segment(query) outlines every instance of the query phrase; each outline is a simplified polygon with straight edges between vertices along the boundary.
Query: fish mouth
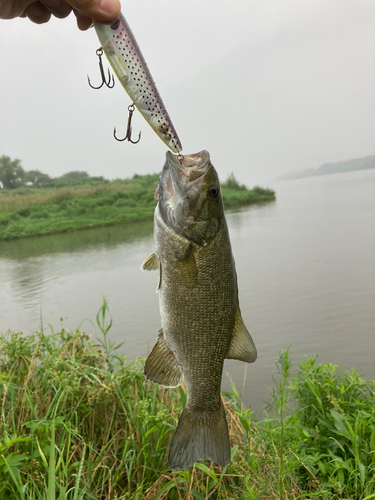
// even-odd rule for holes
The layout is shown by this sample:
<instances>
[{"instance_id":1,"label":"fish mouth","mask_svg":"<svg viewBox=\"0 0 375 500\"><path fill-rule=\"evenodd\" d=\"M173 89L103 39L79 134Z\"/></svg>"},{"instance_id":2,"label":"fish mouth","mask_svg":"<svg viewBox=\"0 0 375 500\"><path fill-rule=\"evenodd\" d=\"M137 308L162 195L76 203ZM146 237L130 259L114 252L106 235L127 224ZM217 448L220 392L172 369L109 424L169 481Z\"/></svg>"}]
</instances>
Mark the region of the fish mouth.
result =
<instances>
[{"instance_id":1,"label":"fish mouth","mask_svg":"<svg viewBox=\"0 0 375 500\"><path fill-rule=\"evenodd\" d=\"M161 215L165 223L181 235L193 242L199 245L205 245L204 240L193 234L188 229L189 225L194 222L194 215L191 211L190 200L195 197L204 182L205 175L213 168L210 159L208 151L204 150L198 153L178 157L169 152L166 155L166 162L163 169L158 186L155 193L155 198L159 200L159 206Z\"/></svg>"},{"instance_id":2,"label":"fish mouth","mask_svg":"<svg viewBox=\"0 0 375 500\"><path fill-rule=\"evenodd\" d=\"M199 153L177 157L170 152L167 152L166 157L166 162L161 176L162 184L166 191L170 195L172 205L177 196L183 196L188 184L190 188L195 184L199 184L203 181L203 177L212 166L210 162L210 156L208 152L204 150Z\"/></svg>"},{"instance_id":3,"label":"fish mouth","mask_svg":"<svg viewBox=\"0 0 375 500\"><path fill-rule=\"evenodd\" d=\"M176 156L168 151L166 155L167 161L168 166L174 168L180 172L189 182L191 182L198 178L206 172L208 168L212 166L210 162L210 156L207 150L202 150L201 152L193 154Z\"/></svg>"}]
</instances>

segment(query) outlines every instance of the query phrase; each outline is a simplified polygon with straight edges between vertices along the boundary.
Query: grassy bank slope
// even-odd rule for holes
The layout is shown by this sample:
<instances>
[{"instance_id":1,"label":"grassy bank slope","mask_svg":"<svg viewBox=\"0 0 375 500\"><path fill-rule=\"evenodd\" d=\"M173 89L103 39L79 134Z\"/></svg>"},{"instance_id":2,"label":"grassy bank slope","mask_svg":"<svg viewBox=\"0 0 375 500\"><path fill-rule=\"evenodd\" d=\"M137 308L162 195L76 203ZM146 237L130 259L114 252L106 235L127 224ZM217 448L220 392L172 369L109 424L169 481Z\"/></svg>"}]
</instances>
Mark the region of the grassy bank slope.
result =
<instances>
[{"instance_id":1,"label":"grassy bank slope","mask_svg":"<svg viewBox=\"0 0 375 500\"><path fill-rule=\"evenodd\" d=\"M27 337L9 332L0 338L0 500L92 500L119 499L150 500L162 499L177 500L184 499L211 500L328 499L370 500L375 497L375 408L374 383L364 381L356 373L342 374L332 364L318 365L315 358L305 360L293 376L288 352L283 352L277 364L280 373L273 391L273 403L267 414L257 420L249 409L243 408L236 390L227 395L226 409L232 448L232 463L223 469L207 462L199 463L187 470L173 473L168 469L167 456L170 442L186 397L184 389L165 389L145 381L141 370L143 360L131 364L108 342L107 308L105 302L96 319L103 335L97 346L81 331L73 333L64 328L59 333L39 332Z\"/></svg>"},{"instance_id":2,"label":"grassy bank slope","mask_svg":"<svg viewBox=\"0 0 375 500\"><path fill-rule=\"evenodd\" d=\"M156 202L154 194L159 178L159 174L136 176L130 179L110 181L100 178L79 179L70 181L58 181L51 183L46 187L33 187L10 190L0 190L0 240L55 233L93 227L137 221L152 218ZM232 184L228 187L224 183L222 188L224 200L226 207L269 201L275 199L274 191L257 187L250 191L239 184Z\"/></svg>"}]
</instances>

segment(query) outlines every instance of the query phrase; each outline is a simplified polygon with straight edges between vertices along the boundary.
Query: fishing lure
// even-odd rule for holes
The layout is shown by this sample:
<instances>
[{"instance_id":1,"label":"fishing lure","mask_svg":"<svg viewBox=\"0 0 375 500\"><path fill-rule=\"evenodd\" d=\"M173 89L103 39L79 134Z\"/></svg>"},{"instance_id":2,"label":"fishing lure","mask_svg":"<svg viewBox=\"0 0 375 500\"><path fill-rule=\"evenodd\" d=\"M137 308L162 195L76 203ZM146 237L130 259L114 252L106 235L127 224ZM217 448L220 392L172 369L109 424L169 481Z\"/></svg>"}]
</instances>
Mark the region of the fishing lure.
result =
<instances>
[{"instance_id":1,"label":"fishing lure","mask_svg":"<svg viewBox=\"0 0 375 500\"><path fill-rule=\"evenodd\" d=\"M103 49L115 73L134 104L145 119L164 143L175 153L180 153L182 146L155 84L136 40L124 16L121 13L117 22L110 26L94 22L95 29Z\"/></svg>"}]
</instances>

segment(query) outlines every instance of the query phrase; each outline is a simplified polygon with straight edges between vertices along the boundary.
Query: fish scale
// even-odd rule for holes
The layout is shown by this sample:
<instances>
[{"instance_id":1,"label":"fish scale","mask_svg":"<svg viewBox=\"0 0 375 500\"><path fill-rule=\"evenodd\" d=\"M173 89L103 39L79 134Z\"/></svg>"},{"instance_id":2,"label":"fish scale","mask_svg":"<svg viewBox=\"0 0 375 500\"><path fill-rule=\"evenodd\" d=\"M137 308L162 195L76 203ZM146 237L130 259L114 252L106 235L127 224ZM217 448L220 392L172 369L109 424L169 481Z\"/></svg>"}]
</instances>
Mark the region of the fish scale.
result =
<instances>
[{"instance_id":1,"label":"fish scale","mask_svg":"<svg viewBox=\"0 0 375 500\"><path fill-rule=\"evenodd\" d=\"M136 40L124 16L120 14L118 21L111 26L94 22L95 29L103 49L116 75L138 110L160 138L173 152L178 153L182 150L182 146L160 95Z\"/></svg>"}]
</instances>

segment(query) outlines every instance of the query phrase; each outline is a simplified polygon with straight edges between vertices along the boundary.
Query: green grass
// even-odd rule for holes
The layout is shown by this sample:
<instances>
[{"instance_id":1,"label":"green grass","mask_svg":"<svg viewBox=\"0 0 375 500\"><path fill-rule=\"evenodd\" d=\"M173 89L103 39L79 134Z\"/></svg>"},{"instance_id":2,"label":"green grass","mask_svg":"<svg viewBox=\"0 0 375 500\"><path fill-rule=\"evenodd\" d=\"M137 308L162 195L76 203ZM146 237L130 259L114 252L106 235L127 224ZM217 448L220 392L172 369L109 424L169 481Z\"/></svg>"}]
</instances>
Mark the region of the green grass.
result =
<instances>
[{"instance_id":1,"label":"green grass","mask_svg":"<svg viewBox=\"0 0 375 500\"><path fill-rule=\"evenodd\" d=\"M223 469L208 462L199 463L187 470L173 473L168 468L167 457L170 441L186 397L183 387L173 390L163 388L145 381L142 373L143 359L129 363L109 338L111 323L105 300L96 318L100 336L94 343L80 328L73 332L63 327L59 332L41 331L28 336L10 332L0 336L0 500L88 500L133 499L137 500L224 499L253 500L284 499L332 499L369 500L375 496L375 384L361 379L357 373L343 373L332 364L318 364L316 358L305 359L293 374L289 350L283 352L276 364L279 372L275 379L271 405L261 418L256 419L250 409L245 408L235 387L224 396L232 447L232 460L229 466Z\"/></svg>"},{"instance_id":2,"label":"green grass","mask_svg":"<svg viewBox=\"0 0 375 500\"><path fill-rule=\"evenodd\" d=\"M275 193L272 189L262 188L256 185L253 189L249 190L238 190L222 187L222 192L224 203L225 208L230 208L243 205L247 205L272 201L276 199Z\"/></svg>"},{"instance_id":3,"label":"green grass","mask_svg":"<svg viewBox=\"0 0 375 500\"><path fill-rule=\"evenodd\" d=\"M57 233L87 228L126 223L151 219L156 205L154 194L160 174L136 175L130 179L108 181L102 178L95 178L68 180L59 180L49 183L47 187L26 187L10 190L0 190L0 241L24 237ZM250 191L232 180L232 184L228 187L223 183L223 191L224 203L227 208L234 206L267 201L275 199L275 193L271 190L256 187Z\"/></svg>"}]
</instances>

